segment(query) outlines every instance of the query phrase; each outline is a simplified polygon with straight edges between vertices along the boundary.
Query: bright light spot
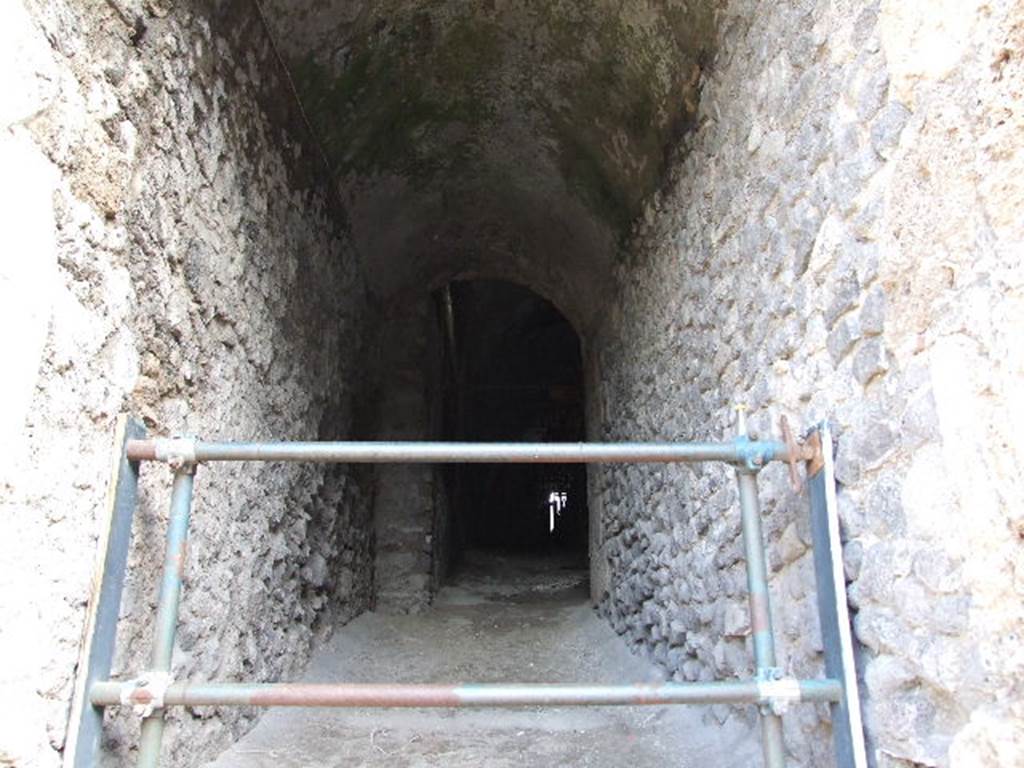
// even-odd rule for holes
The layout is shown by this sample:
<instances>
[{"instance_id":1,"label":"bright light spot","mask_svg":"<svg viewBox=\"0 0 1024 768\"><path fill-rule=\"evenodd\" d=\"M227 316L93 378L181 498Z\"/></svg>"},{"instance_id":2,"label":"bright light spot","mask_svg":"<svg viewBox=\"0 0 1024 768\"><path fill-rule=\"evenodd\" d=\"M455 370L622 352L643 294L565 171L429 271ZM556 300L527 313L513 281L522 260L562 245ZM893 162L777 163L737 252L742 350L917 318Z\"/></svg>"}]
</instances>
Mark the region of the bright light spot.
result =
<instances>
[{"instance_id":1,"label":"bright light spot","mask_svg":"<svg viewBox=\"0 0 1024 768\"><path fill-rule=\"evenodd\" d=\"M549 533L554 533L556 517L560 516L562 511L567 505L567 492L561 491L552 491L549 495L548 499L549 513Z\"/></svg>"}]
</instances>

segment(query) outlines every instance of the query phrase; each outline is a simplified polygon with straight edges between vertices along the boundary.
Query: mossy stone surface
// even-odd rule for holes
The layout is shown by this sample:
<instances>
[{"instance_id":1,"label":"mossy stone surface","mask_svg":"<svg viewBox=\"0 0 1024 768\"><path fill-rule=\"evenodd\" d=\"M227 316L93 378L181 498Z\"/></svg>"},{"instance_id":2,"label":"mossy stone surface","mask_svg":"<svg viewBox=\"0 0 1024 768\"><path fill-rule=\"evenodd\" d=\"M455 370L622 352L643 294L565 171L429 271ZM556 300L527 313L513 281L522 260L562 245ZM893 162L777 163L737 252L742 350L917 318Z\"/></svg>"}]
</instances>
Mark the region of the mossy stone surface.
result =
<instances>
[{"instance_id":1,"label":"mossy stone surface","mask_svg":"<svg viewBox=\"0 0 1024 768\"><path fill-rule=\"evenodd\" d=\"M552 281L592 282L592 273L608 274L645 200L660 185L666 160L693 119L700 65L710 54L715 29L709 5L669 0L621 3L609 0L533 2L522 0L464 3L451 0L385 0L371 4L349 0L272 0L267 4L301 99L351 209L354 234L371 261L370 271L406 272L417 281L436 279L423 249L500 254L507 264L521 257L530 262L522 279L536 285L535 271Z\"/></svg>"}]
</instances>

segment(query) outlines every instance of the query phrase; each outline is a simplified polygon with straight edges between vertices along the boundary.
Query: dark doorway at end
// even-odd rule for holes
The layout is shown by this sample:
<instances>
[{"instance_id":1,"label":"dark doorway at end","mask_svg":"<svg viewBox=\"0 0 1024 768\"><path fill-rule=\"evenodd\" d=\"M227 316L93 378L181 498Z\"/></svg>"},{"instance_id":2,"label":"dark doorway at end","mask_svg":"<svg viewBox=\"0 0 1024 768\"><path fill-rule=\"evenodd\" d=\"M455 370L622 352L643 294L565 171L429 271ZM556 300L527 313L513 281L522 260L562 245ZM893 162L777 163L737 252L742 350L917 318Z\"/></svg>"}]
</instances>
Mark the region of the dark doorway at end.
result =
<instances>
[{"instance_id":1,"label":"dark doorway at end","mask_svg":"<svg viewBox=\"0 0 1024 768\"><path fill-rule=\"evenodd\" d=\"M455 281L436 293L446 350L442 426L445 439L475 442L580 442L584 440L583 372L579 337L570 323L551 303L524 287L504 281ZM474 552L474 562L487 554L524 557L553 569L587 570L588 524L586 466L566 464L469 464L448 466L445 482L449 504L450 566L458 567L467 552Z\"/></svg>"}]
</instances>

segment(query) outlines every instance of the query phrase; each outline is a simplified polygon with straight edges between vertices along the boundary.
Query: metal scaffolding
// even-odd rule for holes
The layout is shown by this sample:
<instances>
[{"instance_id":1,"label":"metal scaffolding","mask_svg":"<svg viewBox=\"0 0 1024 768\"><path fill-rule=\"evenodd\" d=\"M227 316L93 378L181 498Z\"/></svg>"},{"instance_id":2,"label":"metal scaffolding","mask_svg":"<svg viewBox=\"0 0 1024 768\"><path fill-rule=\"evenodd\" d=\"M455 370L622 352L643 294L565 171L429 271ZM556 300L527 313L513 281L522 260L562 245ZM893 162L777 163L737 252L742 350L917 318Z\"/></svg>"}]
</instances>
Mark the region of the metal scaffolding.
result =
<instances>
[{"instance_id":1,"label":"metal scaffolding","mask_svg":"<svg viewBox=\"0 0 1024 768\"><path fill-rule=\"evenodd\" d=\"M781 718L790 705L801 702L826 702L831 706L836 762L840 768L862 768L866 763L836 519L831 440L826 424L818 426L800 446L783 426L785 441L759 441L748 438L742 412L737 437L723 443L617 443L613 444L369 442L224 443L182 438L146 440L140 424L123 418L120 423L108 525L101 542L102 560L92 601L72 711L64 765L75 768L97 765L104 706L134 705L142 717L138 766L151 767L159 763L165 708L175 706L440 707L591 706L598 705L755 704L760 712L765 766L779 768L786 763ZM661 463L725 462L736 467L756 675L752 679L696 683L598 685L584 684L327 684L176 682L170 674L177 625L195 472L199 463L216 461L372 463ZM757 472L770 461L787 461L795 479L797 463L806 463L826 677L813 681L788 677L777 667L757 485ZM130 680L110 680L110 673L140 462L166 462L174 471L163 575L155 621L156 635L150 669Z\"/></svg>"}]
</instances>

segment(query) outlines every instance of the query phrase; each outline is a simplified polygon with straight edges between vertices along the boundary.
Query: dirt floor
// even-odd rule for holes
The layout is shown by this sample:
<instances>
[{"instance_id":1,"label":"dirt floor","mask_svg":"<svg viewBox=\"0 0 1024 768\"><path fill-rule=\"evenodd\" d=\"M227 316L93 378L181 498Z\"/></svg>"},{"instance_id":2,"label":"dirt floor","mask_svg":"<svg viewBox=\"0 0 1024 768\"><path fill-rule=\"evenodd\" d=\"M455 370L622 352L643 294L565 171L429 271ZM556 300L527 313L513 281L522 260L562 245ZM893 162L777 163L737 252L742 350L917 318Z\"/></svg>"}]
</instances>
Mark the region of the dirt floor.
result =
<instances>
[{"instance_id":1,"label":"dirt floor","mask_svg":"<svg viewBox=\"0 0 1024 768\"><path fill-rule=\"evenodd\" d=\"M731 715L721 724L708 707L596 707L582 708L475 710L376 710L278 709L267 712L255 729L217 759L208 768L336 766L591 766L598 768L633 766L748 766L760 763L758 740L742 717ZM594 612L589 603L585 571L544 561L474 554L426 613L409 617L366 613L338 631L314 656L302 680L308 682L628 682L662 680L660 671L629 652L625 644ZM719 707L719 717L731 712Z\"/></svg>"}]
</instances>

